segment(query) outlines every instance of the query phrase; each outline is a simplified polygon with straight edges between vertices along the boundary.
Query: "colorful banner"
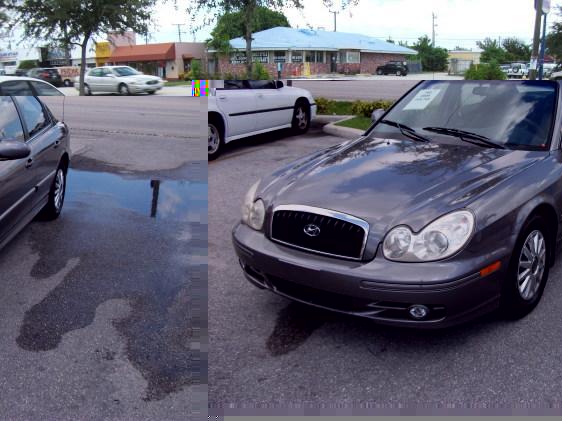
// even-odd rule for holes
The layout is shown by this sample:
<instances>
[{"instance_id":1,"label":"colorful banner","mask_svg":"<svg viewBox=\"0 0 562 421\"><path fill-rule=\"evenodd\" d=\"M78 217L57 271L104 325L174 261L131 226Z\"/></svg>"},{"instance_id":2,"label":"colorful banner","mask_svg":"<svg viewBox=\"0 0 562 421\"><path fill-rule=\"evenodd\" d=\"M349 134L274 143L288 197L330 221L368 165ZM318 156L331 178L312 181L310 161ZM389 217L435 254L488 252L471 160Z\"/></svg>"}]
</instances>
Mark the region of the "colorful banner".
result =
<instances>
[{"instance_id":1,"label":"colorful banner","mask_svg":"<svg viewBox=\"0 0 562 421\"><path fill-rule=\"evenodd\" d=\"M207 80L192 80L192 96L197 97L199 97L208 96L209 92L209 81Z\"/></svg>"}]
</instances>

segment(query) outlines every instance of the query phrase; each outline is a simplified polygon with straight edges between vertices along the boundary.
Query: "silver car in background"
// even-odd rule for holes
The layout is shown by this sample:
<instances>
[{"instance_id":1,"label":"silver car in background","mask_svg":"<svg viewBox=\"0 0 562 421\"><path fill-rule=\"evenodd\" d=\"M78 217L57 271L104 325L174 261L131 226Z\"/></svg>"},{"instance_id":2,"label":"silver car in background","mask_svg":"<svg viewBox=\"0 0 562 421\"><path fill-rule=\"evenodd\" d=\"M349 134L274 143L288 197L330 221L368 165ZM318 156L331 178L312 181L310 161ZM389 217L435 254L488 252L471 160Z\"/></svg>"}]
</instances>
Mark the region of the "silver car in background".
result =
<instances>
[{"instance_id":1,"label":"silver car in background","mask_svg":"<svg viewBox=\"0 0 562 421\"><path fill-rule=\"evenodd\" d=\"M104 66L93 68L86 73L84 83L84 87L86 95L90 95L95 92L114 93L118 93L122 95L127 95L143 93L153 94L164 86L164 80L159 77L150 75L146 75L128 66ZM75 87L79 90L79 78L75 78Z\"/></svg>"}]
</instances>

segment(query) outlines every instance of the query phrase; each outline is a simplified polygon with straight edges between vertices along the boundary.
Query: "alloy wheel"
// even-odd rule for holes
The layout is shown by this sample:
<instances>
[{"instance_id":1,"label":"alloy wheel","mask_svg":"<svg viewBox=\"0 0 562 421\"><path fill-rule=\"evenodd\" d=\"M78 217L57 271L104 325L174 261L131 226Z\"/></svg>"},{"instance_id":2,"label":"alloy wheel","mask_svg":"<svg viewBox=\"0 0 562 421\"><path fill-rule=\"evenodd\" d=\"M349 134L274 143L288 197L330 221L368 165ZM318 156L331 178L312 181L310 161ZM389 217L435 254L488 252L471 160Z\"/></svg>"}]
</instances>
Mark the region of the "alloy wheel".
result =
<instances>
[{"instance_id":1,"label":"alloy wheel","mask_svg":"<svg viewBox=\"0 0 562 421\"><path fill-rule=\"evenodd\" d=\"M307 115L305 111L302 107L299 107L296 112L295 117L297 121L297 125L299 129L304 130L307 126L308 120Z\"/></svg>"},{"instance_id":2,"label":"alloy wheel","mask_svg":"<svg viewBox=\"0 0 562 421\"><path fill-rule=\"evenodd\" d=\"M220 145L220 135L218 129L212 124L208 124L208 152L209 154L213 154L219 149Z\"/></svg>"},{"instance_id":3,"label":"alloy wheel","mask_svg":"<svg viewBox=\"0 0 562 421\"><path fill-rule=\"evenodd\" d=\"M62 204L64 195L65 183L65 178L64 171L60 167L57 171L55 180L54 193L54 205L57 212L62 208Z\"/></svg>"},{"instance_id":4,"label":"alloy wheel","mask_svg":"<svg viewBox=\"0 0 562 421\"><path fill-rule=\"evenodd\" d=\"M527 237L524 243L520 254L517 272L517 278L518 292L523 299L528 301L534 298L540 286L546 265L546 242L542 232L538 230L533 230Z\"/></svg>"}]
</instances>

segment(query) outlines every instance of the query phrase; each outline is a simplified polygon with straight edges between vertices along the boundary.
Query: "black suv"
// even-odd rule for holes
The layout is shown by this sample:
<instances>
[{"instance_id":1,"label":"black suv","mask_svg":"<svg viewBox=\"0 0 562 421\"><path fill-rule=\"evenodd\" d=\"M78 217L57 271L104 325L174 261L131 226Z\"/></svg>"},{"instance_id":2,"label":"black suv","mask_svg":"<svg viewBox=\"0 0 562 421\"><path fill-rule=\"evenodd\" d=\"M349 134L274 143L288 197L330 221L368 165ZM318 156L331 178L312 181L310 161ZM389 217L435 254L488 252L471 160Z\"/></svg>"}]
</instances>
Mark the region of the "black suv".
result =
<instances>
[{"instance_id":1,"label":"black suv","mask_svg":"<svg viewBox=\"0 0 562 421\"><path fill-rule=\"evenodd\" d=\"M376 74L381 75L393 74L397 76L406 76L408 73L408 68L405 62L397 61L390 61L385 64L376 68Z\"/></svg>"},{"instance_id":2,"label":"black suv","mask_svg":"<svg viewBox=\"0 0 562 421\"><path fill-rule=\"evenodd\" d=\"M61 76L56 68L35 68L30 70L27 74L28 77L37 78L52 84L57 87L63 86L63 82Z\"/></svg>"}]
</instances>

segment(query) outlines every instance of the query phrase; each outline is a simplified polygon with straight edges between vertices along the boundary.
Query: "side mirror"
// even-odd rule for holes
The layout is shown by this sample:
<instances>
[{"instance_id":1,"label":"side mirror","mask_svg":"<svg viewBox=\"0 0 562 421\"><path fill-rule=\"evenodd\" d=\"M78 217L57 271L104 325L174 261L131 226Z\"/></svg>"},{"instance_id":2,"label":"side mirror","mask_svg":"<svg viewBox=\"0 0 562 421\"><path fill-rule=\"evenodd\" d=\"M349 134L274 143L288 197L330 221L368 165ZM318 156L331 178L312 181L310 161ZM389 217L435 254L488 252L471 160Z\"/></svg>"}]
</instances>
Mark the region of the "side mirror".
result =
<instances>
[{"instance_id":1,"label":"side mirror","mask_svg":"<svg viewBox=\"0 0 562 421\"><path fill-rule=\"evenodd\" d=\"M374 110L371 115L371 122L374 123L378 121L385 113L385 110L381 108Z\"/></svg>"},{"instance_id":2,"label":"side mirror","mask_svg":"<svg viewBox=\"0 0 562 421\"><path fill-rule=\"evenodd\" d=\"M2 140L0 143L0 160L14 160L26 158L30 155L31 151L30 147L22 141L14 140Z\"/></svg>"},{"instance_id":3,"label":"side mirror","mask_svg":"<svg viewBox=\"0 0 562 421\"><path fill-rule=\"evenodd\" d=\"M284 85L282 81L281 80L277 80L276 79L275 84L276 89L282 88Z\"/></svg>"}]
</instances>

